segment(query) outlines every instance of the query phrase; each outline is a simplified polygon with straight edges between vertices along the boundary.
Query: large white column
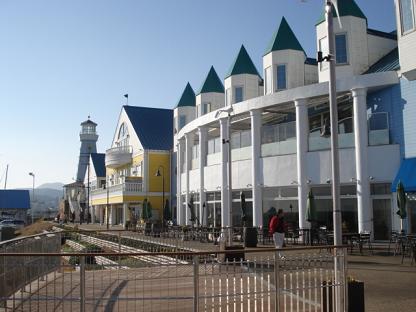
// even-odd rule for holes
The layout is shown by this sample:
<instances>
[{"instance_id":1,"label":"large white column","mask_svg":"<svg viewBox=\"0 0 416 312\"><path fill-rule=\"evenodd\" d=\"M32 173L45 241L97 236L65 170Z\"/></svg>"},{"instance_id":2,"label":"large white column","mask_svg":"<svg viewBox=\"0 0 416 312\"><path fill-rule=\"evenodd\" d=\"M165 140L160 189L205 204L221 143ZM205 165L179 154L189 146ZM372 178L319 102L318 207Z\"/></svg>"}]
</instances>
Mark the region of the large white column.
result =
<instances>
[{"instance_id":1,"label":"large white column","mask_svg":"<svg viewBox=\"0 0 416 312\"><path fill-rule=\"evenodd\" d=\"M305 99L295 99L296 119L296 132L297 154L297 169L298 191L298 200L299 222L299 228L302 229L309 228L310 224L305 220L306 211L308 190L307 179L307 166L306 159L308 147L308 115L307 104Z\"/></svg>"},{"instance_id":2,"label":"large white column","mask_svg":"<svg viewBox=\"0 0 416 312\"><path fill-rule=\"evenodd\" d=\"M262 124L261 115L261 110L255 109L250 111L251 123L251 132L252 154L251 152L252 160L252 187L253 201L252 205L253 225L255 227L259 227L263 226L263 210L262 203L261 180L261 168L260 164L261 150L261 128Z\"/></svg>"},{"instance_id":3,"label":"large white column","mask_svg":"<svg viewBox=\"0 0 416 312\"><path fill-rule=\"evenodd\" d=\"M199 141L199 177L200 181L199 185L200 211L199 215L201 220L200 221L202 225L207 225L207 211L206 196L204 182L204 169L206 164L207 146L208 129L205 127L198 127ZM203 206L205 202L205 210Z\"/></svg>"},{"instance_id":4,"label":"large white column","mask_svg":"<svg viewBox=\"0 0 416 312\"><path fill-rule=\"evenodd\" d=\"M99 221L100 225L101 225L105 224L104 219L104 212L105 206L100 205L99 207L98 205L99 209Z\"/></svg>"},{"instance_id":5,"label":"large white column","mask_svg":"<svg viewBox=\"0 0 416 312\"><path fill-rule=\"evenodd\" d=\"M367 113L367 102L366 100L367 92L366 88L352 89L353 102L355 150L356 166L357 194L358 222L358 228L359 232L366 231L372 231L372 212L370 204L370 188L368 170L368 136Z\"/></svg>"},{"instance_id":6,"label":"large white column","mask_svg":"<svg viewBox=\"0 0 416 312\"><path fill-rule=\"evenodd\" d=\"M188 206L187 206L190 201L190 197L191 195L189 189L190 189L189 180L189 173L191 169L192 155L192 149L194 137L194 133L186 133L185 136L185 162L186 184L186 198L185 217L185 223L186 225L190 225L193 223L190 221L191 215Z\"/></svg>"},{"instance_id":7,"label":"large white column","mask_svg":"<svg viewBox=\"0 0 416 312\"><path fill-rule=\"evenodd\" d=\"M95 222L95 212L96 206L91 205L90 208L91 219L91 223L94 224Z\"/></svg>"},{"instance_id":8,"label":"large white column","mask_svg":"<svg viewBox=\"0 0 416 312\"><path fill-rule=\"evenodd\" d=\"M221 150L221 210L221 227L229 227L230 225L229 215L231 207L229 207L228 192L228 147L227 143L223 143L229 140L229 123L228 118L222 118L218 121L220 121L220 128Z\"/></svg>"},{"instance_id":9,"label":"large white column","mask_svg":"<svg viewBox=\"0 0 416 312\"><path fill-rule=\"evenodd\" d=\"M182 140L178 140L177 147L177 153L176 157L177 161L176 167L177 177L177 216L176 215L177 220L177 224L181 225L185 225L185 211L183 211L182 198L181 200L182 188L181 182L182 170L182 161L183 163L182 157L183 147Z\"/></svg>"}]
</instances>

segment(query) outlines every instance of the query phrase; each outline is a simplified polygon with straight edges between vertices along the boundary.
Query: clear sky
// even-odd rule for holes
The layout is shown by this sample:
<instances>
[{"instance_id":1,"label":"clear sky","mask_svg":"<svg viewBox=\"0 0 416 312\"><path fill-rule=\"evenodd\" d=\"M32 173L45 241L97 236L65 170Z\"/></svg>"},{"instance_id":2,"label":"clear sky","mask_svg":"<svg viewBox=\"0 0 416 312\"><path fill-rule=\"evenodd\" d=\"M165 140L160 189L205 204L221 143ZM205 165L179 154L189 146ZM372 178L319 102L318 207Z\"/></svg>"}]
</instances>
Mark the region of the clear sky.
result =
<instances>
[{"instance_id":1,"label":"clear sky","mask_svg":"<svg viewBox=\"0 0 416 312\"><path fill-rule=\"evenodd\" d=\"M8 188L30 187L32 182L28 172L35 172L37 185L47 182L71 182L76 173L80 145L79 140L80 123L89 115L98 124L99 140L97 145L99 153L110 147L120 109L124 101L123 94L129 93L129 105L173 108L188 80L196 91L199 87L212 64L222 79L239 49L240 45L244 44L258 69L262 69L262 54L284 14L309 57L315 57L315 23L322 10L323 0L111 0L0 0L0 180L3 188L6 164L10 165L9 169ZM396 29L393 0L356 0L368 18L369 27L384 31Z\"/></svg>"}]
</instances>

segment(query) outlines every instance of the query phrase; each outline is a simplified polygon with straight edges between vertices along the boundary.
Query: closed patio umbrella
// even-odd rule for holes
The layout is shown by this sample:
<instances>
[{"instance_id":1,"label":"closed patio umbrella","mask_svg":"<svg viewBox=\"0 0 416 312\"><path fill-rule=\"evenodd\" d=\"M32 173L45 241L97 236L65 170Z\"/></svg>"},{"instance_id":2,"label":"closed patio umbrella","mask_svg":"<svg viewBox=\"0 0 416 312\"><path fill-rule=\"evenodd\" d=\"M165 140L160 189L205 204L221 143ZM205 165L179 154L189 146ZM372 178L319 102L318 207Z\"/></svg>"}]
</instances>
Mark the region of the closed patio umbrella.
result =
<instances>
[{"instance_id":1,"label":"closed patio umbrella","mask_svg":"<svg viewBox=\"0 0 416 312\"><path fill-rule=\"evenodd\" d=\"M165 203L163 215L165 221L170 221L171 219L171 212L170 208L169 201L167 198Z\"/></svg>"},{"instance_id":2,"label":"closed patio umbrella","mask_svg":"<svg viewBox=\"0 0 416 312\"><path fill-rule=\"evenodd\" d=\"M149 218L148 214L147 199L144 199L143 204L141 217L145 222Z\"/></svg>"},{"instance_id":3,"label":"closed patio umbrella","mask_svg":"<svg viewBox=\"0 0 416 312\"><path fill-rule=\"evenodd\" d=\"M403 231L403 218L404 220L407 216L406 209L406 196L403 184L399 179L396 190L397 196L397 205L399 210L397 212L401 219L401 231Z\"/></svg>"},{"instance_id":4,"label":"closed patio umbrella","mask_svg":"<svg viewBox=\"0 0 416 312\"><path fill-rule=\"evenodd\" d=\"M309 222L317 221L316 212L316 208L314 196L312 190L310 190L308 194L307 203L306 220Z\"/></svg>"},{"instance_id":5,"label":"closed patio umbrella","mask_svg":"<svg viewBox=\"0 0 416 312\"><path fill-rule=\"evenodd\" d=\"M246 206L245 195L242 191L240 194L240 198L241 204L240 202L241 208L241 212L242 214L241 219L244 227L245 226L246 226L247 217Z\"/></svg>"},{"instance_id":6,"label":"closed patio umbrella","mask_svg":"<svg viewBox=\"0 0 416 312\"><path fill-rule=\"evenodd\" d=\"M191 216L189 220L193 223L196 221L196 217L194 201L193 195L191 195L190 200L188 204L188 208L189 206Z\"/></svg>"}]
</instances>

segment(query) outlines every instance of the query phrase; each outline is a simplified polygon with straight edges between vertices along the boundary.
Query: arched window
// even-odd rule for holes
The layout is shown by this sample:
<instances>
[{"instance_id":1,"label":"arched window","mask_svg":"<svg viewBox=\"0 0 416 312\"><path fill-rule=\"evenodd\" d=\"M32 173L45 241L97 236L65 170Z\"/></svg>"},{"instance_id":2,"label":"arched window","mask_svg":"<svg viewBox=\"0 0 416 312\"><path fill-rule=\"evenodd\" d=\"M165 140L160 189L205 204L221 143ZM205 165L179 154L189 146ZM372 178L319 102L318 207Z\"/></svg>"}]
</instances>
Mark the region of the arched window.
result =
<instances>
[{"instance_id":1,"label":"arched window","mask_svg":"<svg viewBox=\"0 0 416 312\"><path fill-rule=\"evenodd\" d=\"M119 129L117 140L117 145L120 146L128 146L129 144L129 135L127 125L124 123L122 123Z\"/></svg>"}]
</instances>

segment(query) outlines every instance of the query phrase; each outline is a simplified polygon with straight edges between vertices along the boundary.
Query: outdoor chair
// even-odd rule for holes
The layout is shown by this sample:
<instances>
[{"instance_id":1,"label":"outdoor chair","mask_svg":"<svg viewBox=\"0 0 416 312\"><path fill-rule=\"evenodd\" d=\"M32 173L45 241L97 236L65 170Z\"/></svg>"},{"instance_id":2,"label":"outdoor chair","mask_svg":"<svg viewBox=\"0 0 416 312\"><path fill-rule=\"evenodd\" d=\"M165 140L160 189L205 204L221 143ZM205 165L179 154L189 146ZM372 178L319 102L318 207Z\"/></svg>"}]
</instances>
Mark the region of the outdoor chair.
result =
<instances>
[{"instance_id":1,"label":"outdoor chair","mask_svg":"<svg viewBox=\"0 0 416 312\"><path fill-rule=\"evenodd\" d=\"M361 232L357 237L352 239L351 252L352 250L354 245L357 245L359 249L360 254L362 254L364 245L367 244L371 254L373 254L373 250L371 240L371 232Z\"/></svg>"},{"instance_id":2,"label":"outdoor chair","mask_svg":"<svg viewBox=\"0 0 416 312\"><path fill-rule=\"evenodd\" d=\"M390 254L391 247L392 243L394 247L393 255L396 255L396 253L400 247L398 243L399 243L400 239L400 234L396 231L391 231L390 240L389 239L388 250L388 254Z\"/></svg>"},{"instance_id":3,"label":"outdoor chair","mask_svg":"<svg viewBox=\"0 0 416 312\"><path fill-rule=\"evenodd\" d=\"M411 263L413 266L413 262L416 262L416 237L409 237L409 236L404 239L403 238L402 247L402 258L401 263L403 264L405 256L411 258Z\"/></svg>"}]
</instances>

